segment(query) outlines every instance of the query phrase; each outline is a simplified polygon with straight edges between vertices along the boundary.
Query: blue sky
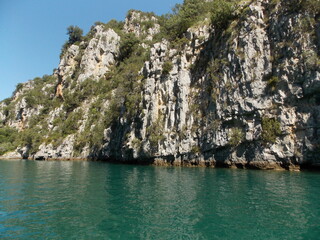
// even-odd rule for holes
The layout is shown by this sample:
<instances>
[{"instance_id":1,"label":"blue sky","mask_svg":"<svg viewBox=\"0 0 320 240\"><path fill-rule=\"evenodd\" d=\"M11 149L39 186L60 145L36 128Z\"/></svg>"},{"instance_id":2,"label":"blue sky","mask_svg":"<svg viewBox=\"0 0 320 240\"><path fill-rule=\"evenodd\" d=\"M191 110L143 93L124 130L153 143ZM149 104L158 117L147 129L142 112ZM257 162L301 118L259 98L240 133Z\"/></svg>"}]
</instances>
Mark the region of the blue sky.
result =
<instances>
[{"instance_id":1,"label":"blue sky","mask_svg":"<svg viewBox=\"0 0 320 240\"><path fill-rule=\"evenodd\" d=\"M87 0L0 0L0 100L11 96L17 84L21 82L25 82L36 77L40 77L46 74L52 74L53 69L58 66L61 47L68 38L66 31L67 27L71 25L77 25L87 33L95 21L107 22L112 19L124 20L126 14L129 9L136 9L144 11L152 11L159 15L165 13L170 12L171 8L177 3L182 3L184 0L164 0L160 1L150 0Z\"/></svg>"}]
</instances>

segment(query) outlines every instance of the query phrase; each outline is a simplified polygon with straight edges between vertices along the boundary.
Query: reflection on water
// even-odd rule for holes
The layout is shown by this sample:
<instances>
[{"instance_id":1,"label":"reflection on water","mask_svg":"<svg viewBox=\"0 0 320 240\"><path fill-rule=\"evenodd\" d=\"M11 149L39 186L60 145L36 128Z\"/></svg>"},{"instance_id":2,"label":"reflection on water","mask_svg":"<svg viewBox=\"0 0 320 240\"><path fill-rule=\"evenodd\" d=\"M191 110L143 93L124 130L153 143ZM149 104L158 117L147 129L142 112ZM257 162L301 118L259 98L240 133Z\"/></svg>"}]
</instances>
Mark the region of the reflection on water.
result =
<instances>
[{"instance_id":1,"label":"reflection on water","mask_svg":"<svg viewBox=\"0 0 320 240\"><path fill-rule=\"evenodd\" d=\"M320 204L319 200L320 174L304 172L300 173L193 168L168 168L158 167L117 165L101 163L77 162L64 162L0 161L0 239L157 239L317 239L320 233Z\"/></svg>"}]
</instances>

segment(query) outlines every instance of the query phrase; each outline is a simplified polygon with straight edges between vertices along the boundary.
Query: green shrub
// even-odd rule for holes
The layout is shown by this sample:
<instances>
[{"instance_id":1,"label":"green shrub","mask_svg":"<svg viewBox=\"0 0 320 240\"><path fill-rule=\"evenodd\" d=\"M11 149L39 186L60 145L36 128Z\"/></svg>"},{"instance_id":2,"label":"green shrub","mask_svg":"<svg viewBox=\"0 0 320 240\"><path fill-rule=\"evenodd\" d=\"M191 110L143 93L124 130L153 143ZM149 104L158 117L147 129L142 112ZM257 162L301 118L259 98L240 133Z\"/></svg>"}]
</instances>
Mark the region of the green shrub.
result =
<instances>
[{"instance_id":1,"label":"green shrub","mask_svg":"<svg viewBox=\"0 0 320 240\"><path fill-rule=\"evenodd\" d=\"M90 144L90 148L93 148L95 150L100 149L102 147L104 138L104 131L106 128L105 124L102 122L98 122L94 127L91 134L89 142Z\"/></svg>"},{"instance_id":2,"label":"green shrub","mask_svg":"<svg viewBox=\"0 0 320 240\"><path fill-rule=\"evenodd\" d=\"M150 21L142 21L140 24L142 29L147 30L154 27L155 26L155 22L152 20L148 20Z\"/></svg>"},{"instance_id":3,"label":"green shrub","mask_svg":"<svg viewBox=\"0 0 320 240\"><path fill-rule=\"evenodd\" d=\"M82 38L83 30L77 26L74 26L72 25L67 28L67 34L69 35L69 39L68 41L69 45L71 45L82 40Z\"/></svg>"},{"instance_id":4,"label":"green shrub","mask_svg":"<svg viewBox=\"0 0 320 240\"><path fill-rule=\"evenodd\" d=\"M33 154L38 151L39 147L44 140L44 136L43 132L44 131L37 127L35 128L25 129L24 131L20 132L19 133L16 143L20 146L28 146L30 155L31 154Z\"/></svg>"},{"instance_id":5,"label":"green shrub","mask_svg":"<svg viewBox=\"0 0 320 240\"><path fill-rule=\"evenodd\" d=\"M153 12L144 12L136 10L130 9L132 10L129 10L126 17L130 20L131 20L133 24L137 25L141 25L140 26L142 30L147 30L150 28L154 27L155 23L155 20L152 20L153 17L157 17L156 16ZM140 14L140 17L141 18L132 20L133 11L134 12L136 12Z\"/></svg>"},{"instance_id":6,"label":"green shrub","mask_svg":"<svg viewBox=\"0 0 320 240\"><path fill-rule=\"evenodd\" d=\"M140 149L142 145L142 141L140 139L136 138L135 137L132 141L132 144L135 149Z\"/></svg>"},{"instance_id":7,"label":"green shrub","mask_svg":"<svg viewBox=\"0 0 320 240\"><path fill-rule=\"evenodd\" d=\"M40 88L34 88L34 89L27 91L24 96L25 96L26 103L28 108L34 108L38 105L42 104L43 102L47 100L49 101L48 97L45 94Z\"/></svg>"},{"instance_id":8,"label":"green shrub","mask_svg":"<svg viewBox=\"0 0 320 240\"><path fill-rule=\"evenodd\" d=\"M181 53L186 45L187 43L188 45L189 41L186 37L180 37L182 38L178 38L170 42L170 48L172 48L176 49L178 54Z\"/></svg>"},{"instance_id":9,"label":"green shrub","mask_svg":"<svg viewBox=\"0 0 320 240\"><path fill-rule=\"evenodd\" d=\"M103 104L101 95L96 101L92 103L89 109L88 116L84 129L81 133L77 134L74 149L76 152L76 154L80 154L83 148L88 144L92 151L98 151L102 147L104 138L104 130L111 126L118 118L120 115L120 105L117 99L113 98L109 104L108 110L103 110Z\"/></svg>"},{"instance_id":10,"label":"green shrub","mask_svg":"<svg viewBox=\"0 0 320 240\"><path fill-rule=\"evenodd\" d=\"M7 98L1 101L2 102L6 105L9 105L11 103L12 99L13 98Z\"/></svg>"},{"instance_id":11,"label":"green shrub","mask_svg":"<svg viewBox=\"0 0 320 240\"><path fill-rule=\"evenodd\" d=\"M215 132L220 128L221 124L221 120L217 119L213 119L215 120L211 120L208 125L206 129L206 132Z\"/></svg>"},{"instance_id":12,"label":"green shrub","mask_svg":"<svg viewBox=\"0 0 320 240\"><path fill-rule=\"evenodd\" d=\"M232 128L229 136L230 140L229 141L230 145L234 146L238 146L243 140L244 138L244 134L242 130L243 129L237 128Z\"/></svg>"},{"instance_id":13,"label":"green shrub","mask_svg":"<svg viewBox=\"0 0 320 240\"><path fill-rule=\"evenodd\" d=\"M120 50L119 56L119 60L122 61L130 57L130 56L134 51L137 47L139 43L139 39L132 33L130 33L125 35L121 38L119 50Z\"/></svg>"},{"instance_id":14,"label":"green shrub","mask_svg":"<svg viewBox=\"0 0 320 240\"><path fill-rule=\"evenodd\" d=\"M65 119L62 123L62 125L60 129L61 133L62 136L64 137L71 134L75 133L78 129L79 125L79 122L82 118L83 113L80 109L80 111L76 111L72 112L68 115L67 119Z\"/></svg>"},{"instance_id":15,"label":"green shrub","mask_svg":"<svg viewBox=\"0 0 320 240\"><path fill-rule=\"evenodd\" d=\"M149 19L156 16L154 12L144 12L139 10L131 9L127 12L126 19L127 17L130 21L131 19L134 11L135 12L136 12L140 14L140 18L149 18Z\"/></svg>"},{"instance_id":16,"label":"green shrub","mask_svg":"<svg viewBox=\"0 0 320 240\"><path fill-rule=\"evenodd\" d=\"M184 0L183 4L176 4L172 10L173 14L166 14L160 18L160 24L162 28L161 32L165 34L165 37L170 40L174 40L178 38L181 38L186 31L190 27L198 20L200 15L204 14L206 10L206 5L205 1L201 0Z\"/></svg>"},{"instance_id":17,"label":"green shrub","mask_svg":"<svg viewBox=\"0 0 320 240\"><path fill-rule=\"evenodd\" d=\"M76 92L74 93L70 93L64 94L64 101L63 110L68 113L71 112L75 109L80 106L81 101L80 100L80 92Z\"/></svg>"},{"instance_id":18,"label":"green shrub","mask_svg":"<svg viewBox=\"0 0 320 240\"><path fill-rule=\"evenodd\" d=\"M15 92L16 92L20 91L23 87L23 84L21 83L17 84L16 87Z\"/></svg>"},{"instance_id":19,"label":"green shrub","mask_svg":"<svg viewBox=\"0 0 320 240\"><path fill-rule=\"evenodd\" d=\"M305 0L300 4L302 4L302 8L307 11L308 11L317 15L318 14L319 16L320 12L320 1L318 0Z\"/></svg>"},{"instance_id":20,"label":"green shrub","mask_svg":"<svg viewBox=\"0 0 320 240\"><path fill-rule=\"evenodd\" d=\"M234 18L233 14L236 8L236 4L235 1L231 0L214 0L212 3L211 18L212 24L218 29L225 29L229 24L229 22Z\"/></svg>"},{"instance_id":21,"label":"green shrub","mask_svg":"<svg viewBox=\"0 0 320 240\"><path fill-rule=\"evenodd\" d=\"M163 127L164 123L163 120L163 116L159 116L156 121L151 124L146 130L150 144L151 150L153 152L157 151L158 143L165 140L166 138L163 134Z\"/></svg>"},{"instance_id":22,"label":"green shrub","mask_svg":"<svg viewBox=\"0 0 320 240\"><path fill-rule=\"evenodd\" d=\"M279 82L279 78L276 76L272 76L272 77L268 79L267 84L268 89L272 92L274 92L275 91L277 86Z\"/></svg>"},{"instance_id":23,"label":"green shrub","mask_svg":"<svg viewBox=\"0 0 320 240\"><path fill-rule=\"evenodd\" d=\"M79 94L80 98L79 100L81 101L85 100L85 99L95 95L98 91L100 87L98 84L98 82L90 78L88 78L79 84L77 91L80 91L76 94Z\"/></svg>"},{"instance_id":24,"label":"green shrub","mask_svg":"<svg viewBox=\"0 0 320 240\"><path fill-rule=\"evenodd\" d=\"M211 85L212 87L217 88L218 88L221 83L220 84L220 79L222 79L221 72L222 67L228 64L227 60L223 59L214 59L209 62L207 67L206 70L206 71L211 79L212 80Z\"/></svg>"},{"instance_id":25,"label":"green shrub","mask_svg":"<svg viewBox=\"0 0 320 240\"><path fill-rule=\"evenodd\" d=\"M15 109L15 104L14 102L10 102L9 104L5 106L3 110L3 114L6 116L6 120L13 120L15 118L15 114L14 107Z\"/></svg>"},{"instance_id":26,"label":"green shrub","mask_svg":"<svg viewBox=\"0 0 320 240\"><path fill-rule=\"evenodd\" d=\"M318 0L292 0L288 1L280 0L273 0L270 2L272 7L274 8L274 6L280 3L281 3L281 7L287 11L293 12L306 11L309 13L315 14L315 15L319 14L320 10L320 1Z\"/></svg>"},{"instance_id":27,"label":"green shrub","mask_svg":"<svg viewBox=\"0 0 320 240\"><path fill-rule=\"evenodd\" d=\"M281 134L280 122L273 118L262 118L262 140L265 142L275 143L277 137Z\"/></svg>"},{"instance_id":28,"label":"green shrub","mask_svg":"<svg viewBox=\"0 0 320 240\"><path fill-rule=\"evenodd\" d=\"M119 116L121 108L124 106L126 111L124 112L124 116L131 118L139 113L139 109L141 98L141 93L143 86L143 76L139 74L139 72L143 66L145 60L148 54L148 50L141 47L137 47L139 48L135 48L130 57L121 62L115 71L115 73L110 81L111 83L111 89L116 89L112 98L109 111L112 112L111 116Z\"/></svg>"},{"instance_id":29,"label":"green shrub","mask_svg":"<svg viewBox=\"0 0 320 240\"><path fill-rule=\"evenodd\" d=\"M303 58L307 68L309 69L307 70L315 70L320 67L320 58L317 54L316 52L309 50L310 51L305 51L302 55Z\"/></svg>"},{"instance_id":30,"label":"green shrub","mask_svg":"<svg viewBox=\"0 0 320 240\"><path fill-rule=\"evenodd\" d=\"M193 154L197 154L201 152L201 148L199 146L195 145L193 147L192 145L191 151Z\"/></svg>"},{"instance_id":31,"label":"green shrub","mask_svg":"<svg viewBox=\"0 0 320 240\"><path fill-rule=\"evenodd\" d=\"M8 127L0 127L0 155L3 155L4 153L12 151L16 149L17 148L17 144L16 141L18 137L18 131L15 129Z\"/></svg>"},{"instance_id":32,"label":"green shrub","mask_svg":"<svg viewBox=\"0 0 320 240\"><path fill-rule=\"evenodd\" d=\"M77 26L74 26L72 25L67 28L67 33L69 37L69 38L63 45L61 49L60 58L61 59L69 47L73 44L79 43L85 38L81 35L83 34L83 30ZM88 40L88 36L86 36L86 40ZM89 32L88 34L89 36L91 32Z\"/></svg>"},{"instance_id":33,"label":"green shrub","mask_svg":"<svg viewBox=\"0 0 320 240\"><path fill-rule=\"evenodd\" d=\"M212 1L196 0L184 0L183 4L176 4L174 8L172 9L172 13L163 15L158 18L161 27L161 31L155 36L155 40L160 41L163 37L171 41L175 41L178 39L183 38L184 34L187 30L189 28L198 23L202 21L210 15L211 15L211 19L216 28L221 29L225 28L233 18L235 10L237 5L235 0L216 0Z\"/></svg>"},{"instance_id":34,"label":"green shrub","mask_svg":"<svg viewBox=\"0 0 320 240\"><path fill-rule=\"evenodd\" d=\"M98 151L103 146L104 134L104 130L107 128L104 122L100 119L94 122L95 125L87 124L83 132L77 134L75 142L74 149L76 152L76 154L80 154L85 146L88 145L92 152L93 151Z\"/></svg>"},{"instance_id":35,"label":"green shrub","mask_svg":"<svg viewBox=\"0 0 320 240\"><path fill-rule=\"evenodd\" d=\"M168 61L164 62L164 63L162 67L162 74L164 75L168 75L173 68L173 65L171 61Z\"/></svg>"},{"instance_id":36,"label":"green shrub","mask_svg":"<svg viewBox=\"0 0 320 240\"><path fill-rule=\"evenodd\" d=\"M46 144L52 143L54 147L58 147L62 142L68 135L74 134L78 131L80 123L81 119L82 121L83 114L82 110L78 110L80 111L75 111L70 113L66 116L67 115L62 114L53 120L53 122L54 130L49 133L47 138L45 140Z\"/></svg>"},{"instance_id":37,"label":"green shrub","mask_svg":"<svg viewBox=\"0 0 320 240\"><path fill-rule=\"evenodd\" d=\"M105 23L105 28L110 28L117 32L117 33L123 29L124 23L120 21L118 21L114 19L110 20L106 25Z\"/></svg>"},{"instance_id":38,"label":"green shrub","mask_svg":"<svg viewBox=\"0 0 320 240\"><path fill-rule=\"evenodd\" d=\"M74 151L76 156L78 155L79 156L85 147L89 142L89 137L91 136L87 135L90 133L87 131L86 132L82 132L78 134L77 134L73 148Z\"/></svg>"},{"instance_id":39,"label":"green shrub","mask_svg":"<svg viewBox=\"0 0 320 240\"><path fill-rule=\"evenodd\" d=\"M130 54L125 58L116 66L114 66L106 76L97 81L87 79L75 88L73 94L66 92L65 94L67 103L71 102L70 109L73 109L74 99L82 99L96 97L98 98L91 105L88 114L88 118L86 122L84 130L76 136L76 143L74 147L77 154L81 153L84 146L88 145L92 151L99 151L103 144L104 138L104 130L117 123L120 117L125 117L128 119L133 119L136 115L140 114L139 110L141 99L141 93L143 85L143 76L138 73L140 71L148 54L147 50L139 46L135 46L130 50ZM107 109L103 106L103 101L109 99L109 103Z\"/></svg>"},{"instance_id":40,"label":"green shrub","mask_svg":"<svg viewBox=\"0 0 320 240\"><path fill-rule=\"evenodd\" d=\"M42 78L38 77L34 78L32 81L33 88L27 91L23 91L23 97L25 98L26 102L28 108L35 108L40 105L47 109L51 108L53 104L52 99L52 97L55 93L55 84L57 80L57 76L52 76L44 75Z\"/></svg>"}]
</instances>

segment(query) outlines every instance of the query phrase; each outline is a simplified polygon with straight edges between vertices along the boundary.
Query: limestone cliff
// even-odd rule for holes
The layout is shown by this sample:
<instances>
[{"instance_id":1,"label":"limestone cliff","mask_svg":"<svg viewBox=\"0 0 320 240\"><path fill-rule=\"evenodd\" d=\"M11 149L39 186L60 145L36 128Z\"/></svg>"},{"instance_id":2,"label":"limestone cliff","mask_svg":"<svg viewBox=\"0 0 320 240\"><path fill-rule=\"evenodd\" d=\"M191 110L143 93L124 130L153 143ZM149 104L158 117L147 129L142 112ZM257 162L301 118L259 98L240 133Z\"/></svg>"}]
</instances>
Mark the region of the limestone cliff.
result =
<instances>
[{"instance_id":1,"label":"limestone cliff","mask_svg":"<svg viewBox=\"0 0 320 240\"><path fill-rule=\"evenodd\" d=\"M254 0L237 3L228 19L222 24L208 14L201 17L174 40L162 34L162 19L149 12L130 11L122 27L113 23L95 25L83 41L69 46L64 52L59 65L53 75L30 81L19 86L11 98L0 103L0 117L3 127L17 129L20 135L14 143L15 150L4 153L4 157L27 157L33 159L90 159L175 165L191 165L270 169L298 169L302 166L320 166L320 153L320 60L319 1L298 1L294 7L284 1L270 1ZM214 1L203 1L212 5Z\"/></svg>"}]
</instances>

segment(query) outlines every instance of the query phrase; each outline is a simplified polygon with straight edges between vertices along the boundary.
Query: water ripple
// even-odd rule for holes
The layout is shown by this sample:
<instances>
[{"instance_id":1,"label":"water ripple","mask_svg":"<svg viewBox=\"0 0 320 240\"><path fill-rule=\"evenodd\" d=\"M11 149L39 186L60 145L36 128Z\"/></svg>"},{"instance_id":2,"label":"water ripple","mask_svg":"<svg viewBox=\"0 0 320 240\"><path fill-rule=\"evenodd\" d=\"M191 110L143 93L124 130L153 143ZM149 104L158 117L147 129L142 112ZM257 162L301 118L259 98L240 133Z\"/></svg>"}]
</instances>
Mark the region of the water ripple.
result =
<instances>
[{"instance_id":1,"label":"water ripple","mask_svg":"<svg viewBox=\"0 0 320 240\"><path fill-rule=\"evenodd\" d=\"M219 169L168 168L141 166L131 166L81 162L64 162L0 161L0 239L7 239L317 239L320 233L319 219L320 215L319 189L320 175L315 173L299 173L231 170Z\"/></svg>"}]
</instances>

